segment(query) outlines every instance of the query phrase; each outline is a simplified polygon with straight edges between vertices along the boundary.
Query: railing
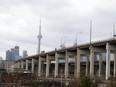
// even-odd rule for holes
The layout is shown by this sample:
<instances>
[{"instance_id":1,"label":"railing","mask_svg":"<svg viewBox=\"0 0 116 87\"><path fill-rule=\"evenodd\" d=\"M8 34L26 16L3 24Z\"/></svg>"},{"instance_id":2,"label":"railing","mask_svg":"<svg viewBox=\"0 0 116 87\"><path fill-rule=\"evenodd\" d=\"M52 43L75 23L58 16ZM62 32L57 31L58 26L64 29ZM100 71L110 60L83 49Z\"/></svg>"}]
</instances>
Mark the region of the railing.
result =
<instances>
[{"instance_id":1,"label":"railing","mask_svg":"<svg viewBox=\"0 0 116 87\"><path fill-rule=\"evenodd\" d=\"M49 73L49 77L52 78L54 78L54 73Z\"/></svg>"},{"instance_id":2,"label":"railing","mask_svg":"<svg viewBox=\"0 0 116 87\"><path fill-rule=\"evenodd\" d=\"M46 73L40 73L40 76L38 77L45 77L46 75Z\"/></svg>"},{"instance_id":3,"label":"railing","mask_svg":"<svg viewBox=\"0 0 116 87\"><path fill-rule=\"evenodd\" d=\"M48 79L49 78L61 78L61 74L57 74L59 75L55 77L54 74L55 73L49 73ZM38 77L44 77L45 78L46 77L46 73L40 73L42 74ZM74 78L74 74L69 74L67 78ZM65 78L65 76L66 75L62 74L62 78Z\"/></svg>"},{"instance_id":4,"label":"railing","mask_svg":"<svg viewBox=\"0 0 116 87\"><path fill-rule=\"evenodd\" d=\"M74 74L70 74L69 73L68 78L74 78L75 77Z\"/></svg>"},{"instance_id":5,"label":"railing","mask_svg":"<svg viewBox=\"0 0 116 87\"><path fill-rule=\"evenodd\" d=\"M45 73L41 73L41 76L38 77L38 81L39 79L42 80L55 80L60 81L62 77L63 82L64 81L65 81L69 80L67 81L74 79L75 79L75 75L73 74L69 74L67 78L66 79L64 74L63 73L61 77L61 74L58 74L58 76L54 77L54 73L49 73L49 76L47 78ZM94 75L93 78L99 78L101 80L105 80L105 75L101 75L100 78L98 75Z\"/></svg>"}]
</instances>

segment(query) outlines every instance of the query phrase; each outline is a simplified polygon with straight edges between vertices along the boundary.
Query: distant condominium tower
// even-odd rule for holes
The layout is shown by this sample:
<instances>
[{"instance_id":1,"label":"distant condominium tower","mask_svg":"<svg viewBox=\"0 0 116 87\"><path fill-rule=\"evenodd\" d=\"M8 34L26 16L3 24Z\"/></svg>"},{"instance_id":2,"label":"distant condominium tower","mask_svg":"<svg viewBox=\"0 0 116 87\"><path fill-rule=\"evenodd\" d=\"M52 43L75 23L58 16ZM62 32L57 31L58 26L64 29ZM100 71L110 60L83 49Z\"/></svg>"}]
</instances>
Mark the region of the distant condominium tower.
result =
<instances>
[{"instance_id":1,"label":"distant condominium tower","mask_svg":"<svg viewBox=\"0 0 116 87\"><path fill-rule=\"evenodd\" d=\"M15 60L18 60L20 58L19 53L19 46L15 46L14 51L15 49L14 54Z\"/></svg>"},{"instance_id":2,"label":"distant condominium tower","mask_svg":"<svg viewBox=\"0 0 116 87\"><path fill-rule=\"evenodd\" d=\"M12 60L12 54L10 50L7 50L6 53L6 60Z\"/></svg>"},{"instance_id":3,"label":"distant condominium tower","mask_svg":"<svg viewBox=\"0 0 116 87\"><path fill-rule=\"evenodd\" d=\"M10 61L14 60L18 60L19 58L19 46L14 46L16 47L12 48L11 49L6 51L6 60L10 60Z\"/></svg>"},{"instance_id":4,"label":"distant condominium tower","mask_svg":"<svg viewBox=\"0 0 116 87\"><path fill-rule=\"evenodd\" d=\"M28 55L26 50L23 50L23 58L27 57Z\"/></svg>"}]
</instances>

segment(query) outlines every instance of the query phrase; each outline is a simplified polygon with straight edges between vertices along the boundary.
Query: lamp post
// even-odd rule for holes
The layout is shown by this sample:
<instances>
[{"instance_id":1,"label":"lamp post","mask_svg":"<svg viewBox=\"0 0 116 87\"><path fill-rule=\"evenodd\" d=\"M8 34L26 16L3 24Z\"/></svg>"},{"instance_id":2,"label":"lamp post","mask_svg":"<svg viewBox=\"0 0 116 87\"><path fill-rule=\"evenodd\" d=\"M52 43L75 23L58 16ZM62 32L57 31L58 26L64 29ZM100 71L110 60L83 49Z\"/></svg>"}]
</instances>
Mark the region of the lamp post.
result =
<instances>
[{"instance_id":1,"label":"lamp post","mask_svg":"<svg viewBox=\"0 0 116 87\"><path fill-rule=\"evenodd\" d=\"M92 33L92 20L90 20L90 43L91 45L91 41Z\"/></svg>"},{"instance_id":2,"label":"lamp post","mask_svg":"<svg viewBox=\"0 0 116 87\"><path fill-rule=\"evenodd\" d=\"M74 46L77 46L77 35L83 32L77 32L76 35Z\"/></svg>"},{"instance_id":3,"label":"lamp post","mask_svg":"<svg viewBox=\"0 0 116 87\"><path fill-rule=\"evenodd\" d=\"M65 48L65 44L64 46L65 42L63 44L63 39L67 37L65 36L61 38L61 45L60 46L61 48Z\"/></svg>"}]
</instances>

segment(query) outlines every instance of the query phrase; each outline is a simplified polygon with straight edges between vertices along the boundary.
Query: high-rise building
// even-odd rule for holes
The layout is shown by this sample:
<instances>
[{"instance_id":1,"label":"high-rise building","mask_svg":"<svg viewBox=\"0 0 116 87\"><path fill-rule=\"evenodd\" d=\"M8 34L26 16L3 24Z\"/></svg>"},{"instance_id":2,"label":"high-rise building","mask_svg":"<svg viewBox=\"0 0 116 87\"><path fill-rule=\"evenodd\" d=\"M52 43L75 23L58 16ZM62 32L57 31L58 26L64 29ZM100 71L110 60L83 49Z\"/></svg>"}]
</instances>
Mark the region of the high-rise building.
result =
<instances>
[{"instance_id":1,"label":"high-rise building","mask_svg":"<svg viewBox=\"0 0 116 87\"><path fill-rule=\"evenodd\" d=\"M10 50L7 50L6 53L6 60L12 60L12 54Z\"/></svg>"},{"instance_id":2,"label":"high-rise building","mask_svg":"<svg viewBox=\"0 0 116 87\"><path fill-rule=\"evenodd\" d=\"M26 50L23 50L23 58L27 57L28 55Z\"/></svg>"},{"instance_id":3,"label":"high-rise building","mask_svg":"<svg viewBox=\"0 0 116 87\"><path fill-rule=\"evenodd\" d=\"M14 57L15 49L13 48L11 48L11 60L15 60L15 55Z\"/></svg>"},{"instance_id":4,"label":"high-rise building","mask_svg":"<svg viewBox=\"0 0 116 87\"><path fill-rule=\"evenodd\" d=\"M19 46L15 46L14 51L15 60L18 60L19 58Z\"/></svg>"},{"instance_id":5,"label":"high-rise building","mask_svg":"<svg viewBox=\"0 0 116 87\"><path fill-rule=\"evenodd\" d=\"M0 60L3 60L2 56L1 58L0 56Z\"/></svg>"},{"instance_id":6,"label":"high-rise building","mask_svg":"<svg viewBox=\"0 0 116 87\"><path fill-rule=\"evenodd\" d=\"M6 51L6 60L11 60L9 61L14 60L20 59L19 58L19 46L15 46L14 48L11 48L11 50Z\"/></svg>"}]
</instances>

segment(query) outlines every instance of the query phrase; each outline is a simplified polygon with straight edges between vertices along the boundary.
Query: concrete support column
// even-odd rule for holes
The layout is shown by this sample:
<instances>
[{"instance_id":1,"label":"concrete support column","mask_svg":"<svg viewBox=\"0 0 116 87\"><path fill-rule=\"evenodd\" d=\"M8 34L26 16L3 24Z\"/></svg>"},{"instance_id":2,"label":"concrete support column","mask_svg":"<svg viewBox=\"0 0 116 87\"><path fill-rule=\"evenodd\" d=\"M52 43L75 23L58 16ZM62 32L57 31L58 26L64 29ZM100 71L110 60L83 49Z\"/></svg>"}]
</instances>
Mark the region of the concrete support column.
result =
<instances>
[{"instance_id":1,"label":"concrete support column","mask_svg":"<svg viewBox=\"0 0 116 87\"><path fill-rule=\"evenodd\" d=\"M77 49L77 51L76 56L77 54L76 59L76 66L77 68L76 71L77 69L76 74L76 78L80 77L80 51L78 47Z\"/></svg>"},{"instance_id":2,"label":"concrete support column","mask_svg":"<svg viewBox=\"0 0 116 87\"><path fill-rule=\"evenodd\" d=\"M107 81L110 76L110 54L109 43L107 43L106 48L106 79Z\"/></svg>"},{"instance_id":3,"label":"concrete support column","mask_svg":"<svg viewBox=\"0 0 116 87\"><path fill-rule=\"evenodd\" d=\"M75 55L75 64L74 73L74 77L78 76L77 75L77 64L76 60L77 62L77 57Z\"/></svg>"},{"instance_id":4,"label":"concrete support column","mask_svg":"<svg viewBox=\"0 0 116 87\"><path fill-rule=\"evenodd\" d=\"M35 62L34 64L35 60L35 59L32 58L31 63L31 70L33 74L34 72L34 68Z\"/></svg>"},{"instance_id":5,"label":"concrete support column","mask_svg":"<svg viewBox=\"0 0 116 87\"><path fill-rule=\"evenodd\" d=\"M24 61L21 61L21 68L24 69Z\"/></svg>"},{"instance_id":6,"label":"concrete support column","mask_svg":"<svg viewBox=\"0 0 116 87\"><path fill-rule=\"evenodd\" d=\"M55 70L54 77L57 77L58 75L58 64L59 62L58 55L59 54L55 53Z\"/></svg>"},{"instance_id":7,"label":"concrete support column","mask_svg":"<svg viewBox=\"0 0 116 87\"><path fill-rule=\"evenodd\" d=\"M87 56L86 61L86 76L88 76L89 72L89 58Z\"/></svg>"},{"instance_id":8,"label":"concrete support column","mask_svg":"<svg viewBox=\"0 0 116 87\"><path fill-rule=\"evenodd\" d=\"M20 68L20 60L17 64L17 68Z\"/></svg>"},{"instance_id":9,"label":"concrete support column","mask_svg":"<svg viewBox=\"0 0 116 87\"><path fill-rule=\"evenodd\" d=\"M50 61L48 54L47 53L46 64L46 77L50 76L49 75L49 73Z\"/></svg>"},{"instance_id":10,"label":"concrete support column","mask_svg":"<svg viewBox=\"0 0 116 87\"><path fill-rule=\"evenodd\" d=\"M114 77L116 77L116 51L114 54Z\"/></svg>"},{"instance_id":11,"label":"concrete support column","mask_svg":"<svg viewBox=\"0 0 116 87\"><path fill-rule=\"evenodd\" d=\"M90 50L90 76L92 76L93 78L94 74L94 49L91 45Z\"/></svg>"},{"instance_id":12,"label":"concrete support column","mask_svg":"<svg viewBox=\"0 0 116 87\"><path fill-rule=\"evenodd\" d=\"M41 76L41 63L42 65L41 61L42 63L41 59L43 58L39 57L38 62L38 76Z\"/></svg>"},{"instance_id":13,"label":"concrete support column","mask_svg":"<svg viewBox=\"0 0 116 87\"><path fill-rule=\"evenodd\" d=\"M68 67L69 69L68 60L68 51L66 49L65 56L65 78L69 77L68 76Z\"/></svg>"},{"instance_id":14,"label":"concrete support column","mask_svg":"<svg viewBox=\"0 0 116 87\"><path fill-rule=\"evenodd\" d=\"M28 70L28 66L29 60L26 60L26 70Z\"/></svg>"},{"instance_id":15,"label":"concrete support column","mask_svg":"<svg viewBox=\"0 0 116 87\"><path fill-rule=\"evenodd\" d=\"M98 76L101 77L102 73L102 57L101 52L98 56L99 62L99 71Z\"/></svg>"}]
</instances>

